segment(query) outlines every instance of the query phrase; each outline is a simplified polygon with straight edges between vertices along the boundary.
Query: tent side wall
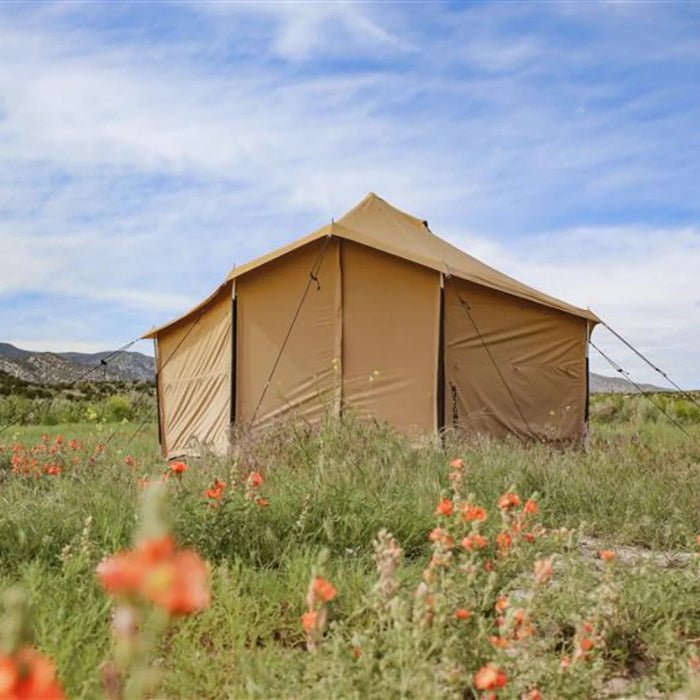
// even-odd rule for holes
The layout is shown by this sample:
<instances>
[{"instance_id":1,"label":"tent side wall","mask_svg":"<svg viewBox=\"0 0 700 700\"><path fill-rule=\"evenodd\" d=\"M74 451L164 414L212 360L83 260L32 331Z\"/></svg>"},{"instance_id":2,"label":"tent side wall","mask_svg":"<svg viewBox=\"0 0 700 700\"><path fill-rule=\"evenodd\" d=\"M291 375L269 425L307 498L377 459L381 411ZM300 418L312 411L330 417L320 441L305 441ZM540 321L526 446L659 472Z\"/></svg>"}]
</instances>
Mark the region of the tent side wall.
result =
<instances>
[{"instance_id":1,"label":"tent side wall","mask_svg":"<svg viewBox=\"0 0 700 700\"><path fill-rule=\"evenodd\" d=\"M433 270L344 239L341 245L343 315L342 367L343 371L343 405L361 417L371 417L389 423L411 436L437 430L437 390L440 323L440 274Z\"/></svg>"},{"instance_id":2,"label":"tent side wall","mask_svg":"<svg viewBox=\"0 0 700 700\"><path fill-rule=\"evenodd\" d=\"M226 286L201 309L158 333L158 371L160 414L162 441L161 448L165 458L200 453L202 447L223 455L227 451L229 442L231 371L231 284Z\"/></svg>"},{"instance_id":3,"label":"tent side wall","mask_svg":"<svg viewBox=\"0 0 700 700\"><path fill-rule=\"evenodd\" d=\"M328 411L337 413L339 407L341 334L342 330L341 313L340 247L338 238L323 237L237 278L236 282L237 326L236 422L242 426L258 427L269 423L288 411L307 420L316 420ZM315 280L309 276L316 269Z\"/></svg>"},{"instance_id":4,"label":"tent side wall","mask_svg":"<svg viewBox=\"0 0 700 700\"><path fill-rule=\"evenodd\" d=\"M549 308L452 277L445 282L445 420L447 427L458 427L470 433L487 433L501 436L512 433L525 438L566 440L580 437L584 431L587 399L587 375L586 368L588 323L586 319Z\"/></svg>"}]
</instances>

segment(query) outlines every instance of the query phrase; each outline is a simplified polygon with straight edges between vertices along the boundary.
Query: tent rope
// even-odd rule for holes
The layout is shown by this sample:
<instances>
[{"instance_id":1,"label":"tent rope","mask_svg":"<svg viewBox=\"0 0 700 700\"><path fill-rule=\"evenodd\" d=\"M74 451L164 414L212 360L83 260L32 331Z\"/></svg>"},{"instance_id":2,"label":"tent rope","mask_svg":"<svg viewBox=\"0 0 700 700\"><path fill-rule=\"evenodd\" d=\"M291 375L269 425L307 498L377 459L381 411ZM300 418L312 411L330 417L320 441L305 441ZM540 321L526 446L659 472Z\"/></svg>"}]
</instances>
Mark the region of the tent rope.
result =
<instances>
[{"instance_id":1,"label":"tent rope","mask_svg":"<svg viewBox=\"0 0 700 700\"><path fill-rule=\"evenodd\" d=\"M638 392L648 400L673 424L687 437L691 437L689 433L658 403L651 398L650 392L645 391L638 383L631 379L629 373L607 355L590 340L589 341L590 345L608 362L615 371L623 375L626 380L636 388Z\"/></svg>"},{"instance_id":2,"label":"tent rope","mask_svg":"<svg viewBox=\"0 0 700 700\"><path fill-rule=\"evenodd\" d=\"M204 306L199 312L196 318L187 331L179 341L168 356L160 366L161 371L171 360L200 321L208 307ZM127 440L125 444L130 444L134 438L140 431L152 418L154 412L152 409L141 422L136 429ZM149 395L145 390L133 406L134 410L138 409ZM112 431L103 444L105 446L110 443L117 433L116 429Z\"/></svg>"},{"instance_id":3,"label":"tent rope","mask_svg":"<svg viewBox=\"0 0 700 700\"><path fill-rule=\"evenodd\" d=\"M329 233L325 238L318 257L315 262L309 274L309 278L300 299L290 324L277 356L267 379L264 385L250 422L254 423L261 405L268 390L283 354L292 332L311 287L312 283L316 283L317 292L321 290L321 286L318 279L318 275L331 237Z\"/></svg>"},{"instance_id":4,"label":"tent rope","mask_svg":"<svg viewBox=\"0 0 700 700\"><path fill-rule=\"evenodd\" d=\"M612 334L639 357L655 371L659 374L686 398L700 408L700 402L691 394L684 390L667 375L668 374L655 365L630 343L604 321L601 320L601 324Z\"/></svg>"},{"instance_id":5,"label":"tent rope","mask_svg":"<svg viewBox=\"0 0 700 700\"><path fill-rule=\"evenodd\" d=\"M500 379L507 391L521 419L522 419L530 434L533 432L531 427L519 405L514 394L504 376L496 360L478 327L474 318L471 312L471 307L461 295L457 287L453 285L454 290L461 305L472 324L482 345L489 357ZM446 280L451 281L452 275L445 275ZM515 431L513 434L521 441L523 440Z\"/></svg>"}]
</instances>

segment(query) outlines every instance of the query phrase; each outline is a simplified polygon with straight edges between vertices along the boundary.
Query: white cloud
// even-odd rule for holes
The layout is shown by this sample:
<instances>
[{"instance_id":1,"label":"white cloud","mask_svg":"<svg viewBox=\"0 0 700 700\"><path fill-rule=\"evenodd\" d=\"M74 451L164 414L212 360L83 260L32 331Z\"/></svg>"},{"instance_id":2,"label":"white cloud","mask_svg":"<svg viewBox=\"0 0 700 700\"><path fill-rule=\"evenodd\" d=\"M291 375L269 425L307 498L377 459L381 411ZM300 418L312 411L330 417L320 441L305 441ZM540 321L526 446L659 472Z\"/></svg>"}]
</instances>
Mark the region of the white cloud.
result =
<instances>
[{"instance_id":1,"label":"white cloud","mask_svg":"<svg viewBox=\"0 0 700 700\"><path fill-rule=\"evenodd\" d=\"M436 234L453 234L470 253L547 292L593 309L683 371L684 376L700 386L693 348L697 346L698 230L686 224L697 219L698 107L690 72L700 58L697 42L670 11L633 12L604 5L584 12L556 4L540 23L541 6L486 5L464 6L334 3L197 3L160 6L158 16L122 15L120 7L56 3L4 15L0 28L0 172L0 311L5 334L20 338L69 338L58 316L74 313L84 319L73 330L77 342L92 342L89 333L125 339L188 308L217 285L229 268L301 236L341 214L370 190L429 221ZM2 302L40 293L54 310L43 315L38 303L25 320ZM574 29L584 22L591 42L582 42ZM110 11L119 13L115 26L104 30Z\"/></svg>"}]
</instances>

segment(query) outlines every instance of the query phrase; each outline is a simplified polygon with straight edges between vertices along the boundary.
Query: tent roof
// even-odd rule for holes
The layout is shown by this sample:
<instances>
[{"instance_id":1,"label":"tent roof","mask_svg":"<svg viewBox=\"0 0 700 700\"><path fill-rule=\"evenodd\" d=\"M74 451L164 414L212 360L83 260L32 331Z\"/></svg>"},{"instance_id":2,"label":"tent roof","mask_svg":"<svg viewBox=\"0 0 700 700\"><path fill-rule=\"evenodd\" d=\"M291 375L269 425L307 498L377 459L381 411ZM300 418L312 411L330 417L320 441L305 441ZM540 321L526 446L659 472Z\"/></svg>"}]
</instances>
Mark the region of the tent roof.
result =
<instances>
[{"instance_id":1,"label":"tent roof","mask_svg":"<svg viewBox=\"0 0 700 700\"><path fill-rule=\"evenodd\" d=\"M590 311L576 307L523 284L485 264L433 234L428 227L427 222L410 215L394 207L373 193L369 193L362 201L336 222L319 229L309 235L234 269L229 273L226 282L230 282L236 278L309 243L327 236L336 236L368 246L424 266L477 284L596 322L599 318ZM211 299L207 299L178 319L151 331L143 337L155 337L160 331L202 308Z\"/></svg>"}]
</instances>

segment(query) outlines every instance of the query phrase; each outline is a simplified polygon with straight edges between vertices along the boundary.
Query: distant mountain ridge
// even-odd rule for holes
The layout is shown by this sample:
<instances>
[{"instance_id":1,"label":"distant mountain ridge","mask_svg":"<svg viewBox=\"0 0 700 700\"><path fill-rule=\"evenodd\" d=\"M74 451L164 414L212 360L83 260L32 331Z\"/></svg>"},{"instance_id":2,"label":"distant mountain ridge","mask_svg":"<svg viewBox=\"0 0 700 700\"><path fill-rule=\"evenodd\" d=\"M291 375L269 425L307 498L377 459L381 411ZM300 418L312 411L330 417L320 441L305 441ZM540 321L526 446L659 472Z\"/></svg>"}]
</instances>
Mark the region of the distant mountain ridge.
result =
<instances>
[{"instance_id":1,"label":"distant mountain ridge","mask_svg":"<svg viewBox=\"0 0 700 700\"><path fill-rule=\"evenodd\" d=\"M51 384L76 382L90 372L87 379L91 381L153 381L155 377L155 362L154 358L138 352L129 351L110 358L114 351L91 353L68 352L58 353L28 351L7 343L0 342L0 370L25 381L38 384ZM611 377L590 373L590 393L637 393L637 389L622 377ZM652 392L668 390L649 384L640 384L643 390ZM102 366L102 360L107 360L107 364Z\"/></svg>"},{"instance_id":2,"label":"distant mountain ridge","mask_svg":"<svg viewBox=\"0 0 700 700\"><path fill-rule=\"evenodd\" d=\"M8 343L0 343L0 370L19 379L36 384L48 384L71 383L84 378L92 382L107 381L152 381L155 377L155 358L137 352L125 352L113 357L114 351L91 353L66 352L62 353L38 352L24 350ZM106 359L106 364L101 363Z\"/></svg>"},{"instance_id":3,"label":"distant mountain ridge","mask_svg":"<svg viewBox=\"0 0 700 700\"><path fill-rule=\"evenodd\" d=\"M639 390L631 383L623 377L611 377L590 373L590 393L626 393L630 394L639 393ZM654 385L635 382L644 392L666 392L672 390Z\"/></svg>"}]
</instances>

